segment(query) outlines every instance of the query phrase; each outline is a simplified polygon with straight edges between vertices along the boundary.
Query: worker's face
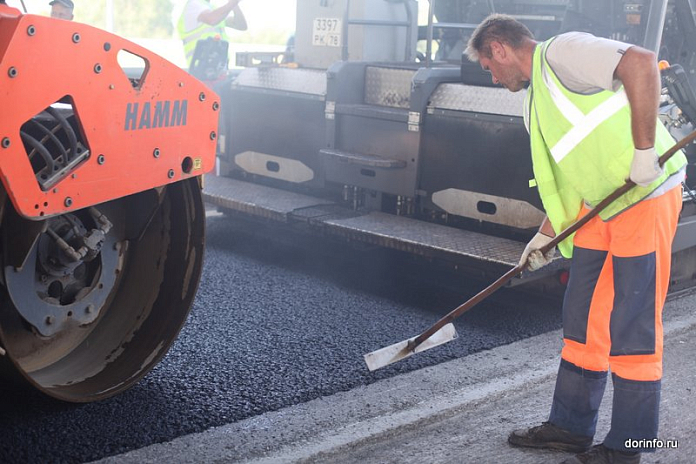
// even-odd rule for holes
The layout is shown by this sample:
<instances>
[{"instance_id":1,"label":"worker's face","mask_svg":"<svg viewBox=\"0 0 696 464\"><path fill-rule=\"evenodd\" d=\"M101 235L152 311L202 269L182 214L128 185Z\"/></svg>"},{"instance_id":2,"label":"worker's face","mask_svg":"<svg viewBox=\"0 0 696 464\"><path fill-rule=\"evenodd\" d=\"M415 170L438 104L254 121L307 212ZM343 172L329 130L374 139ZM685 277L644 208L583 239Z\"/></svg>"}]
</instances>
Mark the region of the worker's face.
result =
<instances>
[{"instance_id":1,"label":"worker's face","mask_svg":"<svg viewBox=\"0 0 696 464\"><path fill-rule=\"evenodd\" d=\"M73 14L72 9L69 8L57 3L51 6L51 17L60 19L69 20L73 20Z\"/></svg>"},{"instance_id":2,"label":"worker's face","mask_svg":"<svg viewBox=\"0 0 696 464\"><path fill-rule=\"evenodd\" d=\"M499 42L491 42L491 57L480 55L479 60L482 69L491 73L493 83L501 85L512 92L516 92L526 87L529 81L519 68L518 63L509 47L504 45Z\"/></svg>"}]
</instances>

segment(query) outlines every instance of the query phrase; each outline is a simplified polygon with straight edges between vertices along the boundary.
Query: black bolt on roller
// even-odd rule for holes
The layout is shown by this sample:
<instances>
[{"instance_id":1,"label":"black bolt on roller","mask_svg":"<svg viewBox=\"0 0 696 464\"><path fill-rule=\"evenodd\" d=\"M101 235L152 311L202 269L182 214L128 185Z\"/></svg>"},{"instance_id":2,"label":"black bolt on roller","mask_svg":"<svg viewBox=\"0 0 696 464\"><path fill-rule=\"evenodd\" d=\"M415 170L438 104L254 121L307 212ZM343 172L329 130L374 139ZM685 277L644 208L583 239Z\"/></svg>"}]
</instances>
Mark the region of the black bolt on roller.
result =
<instances>
[{"instance_id":1,"label":"black bolt on roller","mask_svg":"<svg viewBox=\"0 0 696 464\"><path fill-rule=\"evenodd\" d=\"M175 175L175 171L172 169L171 168L168 172L168 178L172 179Z\"/></svg>"},{"instance_id":2,"label":"black bolt on roller","mask_svg":"<svg viewBox=\"0 0 696 464\"><path fill-rule=\"evenodd\" d=\"M205 93L201 92L199 95L199 100L202 102L206 100L206 96Z\"/></svg>"},{"instance_id":3,"label":"black bolt on roller","mask_svg":"<svg viewBox=\"0 0 696 464\"><path fill-rule=\"evenodd\" d=\"M210 138L211 140L215 140L217 137L217 135L215 131L212 131L210 134Z\"/></svg>"},{"instance_id":4,"label":"black bolt on roller","mask_svg":"<svg viewBox=\"0 0 696 464\"><path fill-rule=\"evenodd\" d=\"M72 37L72 41L76 44L80 42L81 38L80 34L78 33L74 33Z\"/></svg>"},{"instance_id":5,"label":"black bolt on roller","mask_svg":"<svg viewBox=\"0 0 696 464\"><path fill-rule=\"evenodd\" d=\"M155 158L159 158L160 156L160 150L159 148L155 148L153 152L154 159Z\"/></svg>"},{"instance_id":6,"label":"black bolt on roller","mask_svg":"<svg viewBox=\"0 0 696 464\"><path fill-rule=\"evenodd\" d=\"M214 102L212 106L212 108L215 112L216 111L218 110L220 106L218 102Z\"/></svg>"},{"instance_id":7,"label":"black bolt on roller","mask_svg":"<svg viewBox=\"0 0 696 464\"><path fill-rule=\"evenodd\" d=\"M36 34L36 30L35 26L31 25L27 27L27 33L29 36L33 36Z\"/></svg>"},{"instance_id":8,"label":"black bolt on roller","mask_svg":"<svg viewBox=\"0 0 696 464\"><path fill-rule=\"evenodd\" d=\"M71 197L66 197L64 203L65 206L67 207L71 207L73 203L73 201Z\"/></svg>"},{"instance_id":9,"label":"black bolt on roller","mask_svg":"<svg viewBox=\"0 0 696 464\"><path fill-rule=\"evenodd\" d=\"M102 154L101 154L97 157L97 161L99 165L103 165L105 161L105 156Z\"/></svg>"},{"instance_id":10,"label":"black bolt on roller","mask_svg":"<svg viewBox=\"0 0 696 464\"><path fill-rule=\"evenodd\" d=\"M18 72L16 68L14 67L10 67L8 70L8 74L10 78L14 78L17 76Z\"/></svg>"},{"instance_id":11,"label":"black bolt on roller","mask_svg":"<svg viewBox=\"0 0 696 464\"><path fill-rule=\"evenodd\" d=\"M11 144L10 138L6 137L4 139L3 137L1 144L2 148L9 148Z\"/></svg>"},{"instance_id":12,"label":"black bolt on roller","mask_svg":"<svg viewBox=\"0 0 696 464\"><path fill-rule=\"evenodd\" d=\"M101 64L97 63L94 67L94 72L98 74L102 72L102 68Z\"/></svg>"}]
</instances>

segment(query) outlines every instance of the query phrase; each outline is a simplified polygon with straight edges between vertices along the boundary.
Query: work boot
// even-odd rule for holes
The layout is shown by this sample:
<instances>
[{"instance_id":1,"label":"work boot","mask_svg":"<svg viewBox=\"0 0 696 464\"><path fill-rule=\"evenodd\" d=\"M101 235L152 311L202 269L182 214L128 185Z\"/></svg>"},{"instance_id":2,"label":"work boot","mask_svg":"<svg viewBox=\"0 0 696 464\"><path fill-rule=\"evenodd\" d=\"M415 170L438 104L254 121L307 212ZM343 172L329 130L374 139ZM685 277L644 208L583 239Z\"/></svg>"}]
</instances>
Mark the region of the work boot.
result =
<instances>
[{"instance_id":1,"label":"work boot","mask_svg":"<svg viewBox=\"0 0 696 464\"><path fill-rule=\"evenodd\" d=\"M537 426L526 429L518 430L514 431L509 435L508 442L515 446L558 450L576 453L581 453L590 449L592 442L592 437L576 435L549 422L543 422L541 426Z\"/></svg>"},{"instance_id":2,"label":"work boot","mask_svg":"<svg viewBox=\"0 0 696 464\"><path fill-rule=\"evenodd\" d=\"M639 452L627 452L611 449L606 447L602 444L592 447L590 450L563 461L561 464L639 464L641 455Z\"/></svg>"}]
</instances>

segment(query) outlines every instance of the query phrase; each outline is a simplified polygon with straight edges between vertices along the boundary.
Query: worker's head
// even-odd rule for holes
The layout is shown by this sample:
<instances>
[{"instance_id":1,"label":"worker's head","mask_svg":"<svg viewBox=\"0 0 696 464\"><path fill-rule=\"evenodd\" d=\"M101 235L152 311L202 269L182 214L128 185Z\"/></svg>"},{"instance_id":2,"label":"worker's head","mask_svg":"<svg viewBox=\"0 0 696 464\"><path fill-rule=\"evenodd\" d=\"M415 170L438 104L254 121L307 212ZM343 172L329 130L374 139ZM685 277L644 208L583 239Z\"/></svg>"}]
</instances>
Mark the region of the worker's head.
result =
<instances>
[{"instance_id":1,"label":"worker's head","mask_svg":"<svg viewBox=\"0 0 696 464\"><path fill-rule=\"evenodd\" d=\"M74 16L73 13L74 5L72 0L52 0L49 4L51 7L51 17L61 19L68 20L72 20Z\"/></svg>"},{"instance_id":2,"label":"worker's head","mask_svg":"<svg viewBox=\"0 0 696 464\"><path fill-rule=\"evenodd\" d=\"M484 70L491 72L493 82L504 86L514 92L521 90L529 81L522 58L523 52L532 50L535 43L533 34L526 26L510 16L501 14L492 14L485 19L475 30L469 40L466 52L469 60L479 62ZM531 54L528 59L523 61L531 61Z\"/></svg>"}]
</instances>

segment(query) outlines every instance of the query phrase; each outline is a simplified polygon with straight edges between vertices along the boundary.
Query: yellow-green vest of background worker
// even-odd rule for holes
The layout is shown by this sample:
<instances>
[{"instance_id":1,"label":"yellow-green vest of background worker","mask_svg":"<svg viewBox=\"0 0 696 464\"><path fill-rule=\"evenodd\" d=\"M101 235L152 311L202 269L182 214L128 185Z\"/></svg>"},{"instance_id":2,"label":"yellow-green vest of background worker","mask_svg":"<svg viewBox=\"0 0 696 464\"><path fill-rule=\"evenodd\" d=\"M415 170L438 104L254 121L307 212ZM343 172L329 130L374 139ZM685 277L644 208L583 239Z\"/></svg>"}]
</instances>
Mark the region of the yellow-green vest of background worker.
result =
<instances>
[{"instance_id":1,"label":"yellow-green vest of background worker","mask_svg":"<svg viewBox=\"0 0 696 464\"><path fill-rule=\"evenodd\" d=\"M631 110L623 87L616 92L606 90L589 95L576 93L566 88L558 78L547 61L545 52L552 39L536 46L533 59L531 84L527 96L525 108L525 121L528 125L532 147L534 179L548 217L556 231L563 230L576 220L583 202L592 208L616 189L625 183L634 155L634 147L631 131ZM599 216L604 220L608 220L653 194L671 177L681 171L686 164L685 155L680 151L665 163L663 173L648 185L638 185L608 206ZM658 154L665 153L674 143L674 139L658 119L654 149ZM572 254L572 236L559 245L560 253L569 258ZM606 153L615 154L607 160Z\"/></svg>"},{"instance_id":2,"label":"yellow-green vest of background worker","mask_svg":"<svg viewBox=\"0 0 696 464\"><path fill-rule=\"evenodd\" d=\"M247 24L246 19L239 5L242 0L229 0L223 6L215 7L208 0L187 0L177 25L178 34L182 40L187 64L190 66L197 42L209 38L229 41L226 32L227 27L239 30L247 30Z\"/></svg>"}]
</instances>

